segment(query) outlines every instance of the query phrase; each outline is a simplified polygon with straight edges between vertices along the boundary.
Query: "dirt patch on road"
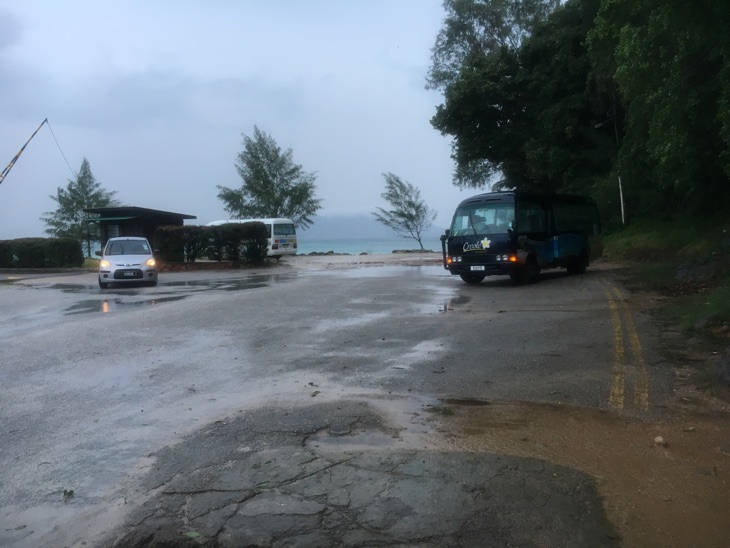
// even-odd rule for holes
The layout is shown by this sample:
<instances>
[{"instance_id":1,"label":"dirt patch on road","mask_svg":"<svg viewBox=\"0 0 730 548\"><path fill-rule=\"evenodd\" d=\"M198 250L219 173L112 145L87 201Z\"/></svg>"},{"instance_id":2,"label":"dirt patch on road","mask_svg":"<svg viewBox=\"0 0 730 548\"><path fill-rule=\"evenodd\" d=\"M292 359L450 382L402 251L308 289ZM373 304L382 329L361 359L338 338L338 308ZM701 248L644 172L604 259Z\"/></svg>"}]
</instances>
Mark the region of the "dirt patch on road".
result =
<instances>
[{"instance_id":1,"label":"dirt patch on road","mask_svg":"<svg viewBox=\"0 0 730 548\"><path fill-rule=\"evenodd\" d=\"M480 406L452 405L455 414L441 417L443 442L449 450L531 457L579 470L593 477L602 496L608 517L621 534L624 546L726 546L730 533L730 412L702 413L694 411L679 411L668 421L648 422L599 410L551 404L494 402Z\"/></svg>"}]
</instances>

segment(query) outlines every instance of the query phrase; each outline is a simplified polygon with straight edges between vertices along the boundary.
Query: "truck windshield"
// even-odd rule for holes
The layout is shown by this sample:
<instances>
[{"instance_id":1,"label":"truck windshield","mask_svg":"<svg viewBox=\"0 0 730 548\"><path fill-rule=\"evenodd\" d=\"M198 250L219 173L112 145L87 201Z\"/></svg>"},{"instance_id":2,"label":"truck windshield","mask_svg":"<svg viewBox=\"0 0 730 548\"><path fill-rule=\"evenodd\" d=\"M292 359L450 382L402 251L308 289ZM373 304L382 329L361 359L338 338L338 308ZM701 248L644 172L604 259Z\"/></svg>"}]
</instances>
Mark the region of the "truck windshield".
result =
<instances>
[{"instance_id":1,"label":"truck windshield","mask_svg":"<svg viewBox=\"0 0 730 548\"><path fill-rule=\"evenodd\" d=\"M515 213L514 204L508 203L490 203L485 204L475 204L472 206L458 208L454 216L451 228L451 236L457 236L474 235L478 236L491 234L506 233L515 217Z\"/></svg>"}]
</instances>

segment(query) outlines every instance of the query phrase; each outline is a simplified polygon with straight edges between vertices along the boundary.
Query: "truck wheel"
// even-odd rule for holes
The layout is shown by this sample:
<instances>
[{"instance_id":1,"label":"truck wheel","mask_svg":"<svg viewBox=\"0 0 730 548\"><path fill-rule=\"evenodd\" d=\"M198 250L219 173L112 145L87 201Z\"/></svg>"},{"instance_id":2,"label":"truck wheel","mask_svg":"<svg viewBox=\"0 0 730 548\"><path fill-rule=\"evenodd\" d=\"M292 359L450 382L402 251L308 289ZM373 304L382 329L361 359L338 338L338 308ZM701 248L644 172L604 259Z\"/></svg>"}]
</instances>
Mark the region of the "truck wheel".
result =
<instances>
[{"instance_id":1,"label":"truck wheel","mask_svg":"<svg viewBox=\"0 0 730 548\"><path fill-rule=\"evenodd\" d=\"M482 274L460 274L461 279L466 283L471 284L479 284L486 276Z\"/></svg>"},{"instance_id":2,"label":"truck wheel","mask_svg":"<svg viewBox=\"0 0 730 548\"><path fill-rule=\"evenodd\" d=\"M586 273L585 272L588 265L588 257L585 251L582 251L578 257L566 267L567 272L573 275Z\"/></svg>"}]
</instances>

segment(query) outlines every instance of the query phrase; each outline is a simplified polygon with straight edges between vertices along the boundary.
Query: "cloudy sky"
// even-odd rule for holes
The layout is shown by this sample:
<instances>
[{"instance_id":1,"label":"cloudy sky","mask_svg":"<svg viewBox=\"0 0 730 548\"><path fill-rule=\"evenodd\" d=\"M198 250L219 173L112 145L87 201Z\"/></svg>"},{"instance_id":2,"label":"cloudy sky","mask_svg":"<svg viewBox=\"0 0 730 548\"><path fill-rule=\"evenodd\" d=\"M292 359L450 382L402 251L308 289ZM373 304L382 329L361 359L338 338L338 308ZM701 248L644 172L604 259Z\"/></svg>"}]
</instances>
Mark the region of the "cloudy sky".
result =
<instances>
[{"instance_id":1,"label":"cloudy sky","mask_svg":"<svg viewBox=\"0 0 730 548\"><path fill-rule=\"evenodd\" d=\"M86 156L96 179L124 204L196 215L196 225L227 217L215 186L241 187L233 164L242 147L242 135L252 135L254 125L272 135L282 149L292 148L295 162L317 175L317 195L324 200L320 217L369 212L387 204L379 197L384 190L383 172L392 172L419 187L428 205L439 212L436 225L446 227L458 201L470 193L453 187L449 140L433 129L429 122L442 95L424 87L432 45L445 15L440 0L127 0L123 1L53 0L0 0L0 169L4 168L45 117L50 122L35 136L0 187L0 239L45 235L41 216L57 207L49 196L68 184Z\"/></svg>"}]
</instances>

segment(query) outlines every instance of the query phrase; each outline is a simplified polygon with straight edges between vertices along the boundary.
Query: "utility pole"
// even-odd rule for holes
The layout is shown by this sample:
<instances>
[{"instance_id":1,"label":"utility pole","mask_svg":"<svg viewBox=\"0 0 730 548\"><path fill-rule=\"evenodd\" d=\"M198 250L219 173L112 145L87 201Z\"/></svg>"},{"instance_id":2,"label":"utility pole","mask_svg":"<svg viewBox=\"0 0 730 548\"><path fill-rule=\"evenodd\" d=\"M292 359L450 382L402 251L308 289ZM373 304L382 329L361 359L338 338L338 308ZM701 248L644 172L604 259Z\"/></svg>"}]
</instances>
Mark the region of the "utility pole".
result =
<instances>
[{"instance_id":1,"label":"utility pole","mask_svg":"<svg viewBox=\"0 0 730 548\"><path fill-rule=\"evenodd\" d=\"M617 147L617 174L620 200L622 223L625 226L625 208L621 177L620 159L619 148L620 144L616 116L615 108L608 111L609 118L603 122L595 125L595 129L598 129L604 126L608 121L613 121L615 139Z\"/></svg>"}]
</instances>

